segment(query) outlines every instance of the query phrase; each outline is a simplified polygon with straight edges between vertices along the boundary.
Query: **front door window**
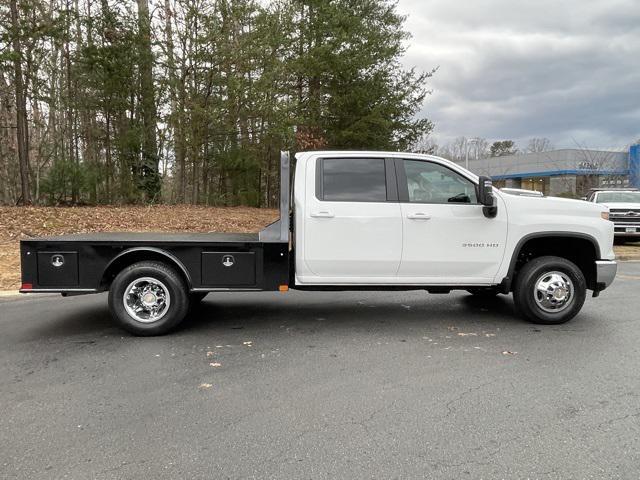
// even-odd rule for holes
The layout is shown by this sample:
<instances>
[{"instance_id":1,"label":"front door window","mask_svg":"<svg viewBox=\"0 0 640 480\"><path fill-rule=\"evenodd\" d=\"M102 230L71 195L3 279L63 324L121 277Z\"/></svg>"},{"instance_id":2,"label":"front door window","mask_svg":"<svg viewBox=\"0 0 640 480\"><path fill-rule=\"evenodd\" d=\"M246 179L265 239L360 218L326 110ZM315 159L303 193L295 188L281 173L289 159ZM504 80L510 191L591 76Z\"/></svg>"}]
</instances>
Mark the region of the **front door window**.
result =
<instances>
[{"instance_id":1,"label":"front door window","mask_svg":"<svg viewBox=\"0 0 640 480\"><path fill-rule=\"evenodd\" d=\"M407 180L409 202L414 203L477 203L475 185L457 173L441 165L429 162L406 160L404 163Z\"/></svg>"}]
</instances>

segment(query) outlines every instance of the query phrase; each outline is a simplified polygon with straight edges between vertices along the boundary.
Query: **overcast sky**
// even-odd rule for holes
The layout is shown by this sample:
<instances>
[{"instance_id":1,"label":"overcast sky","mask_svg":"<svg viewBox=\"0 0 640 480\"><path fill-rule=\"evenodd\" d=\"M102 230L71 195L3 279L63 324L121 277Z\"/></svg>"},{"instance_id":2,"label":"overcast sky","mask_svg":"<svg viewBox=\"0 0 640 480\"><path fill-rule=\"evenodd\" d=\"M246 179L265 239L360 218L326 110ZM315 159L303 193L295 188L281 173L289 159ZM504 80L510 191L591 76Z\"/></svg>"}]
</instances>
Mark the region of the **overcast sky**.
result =
<instances>
[{"instance_id":1,"label":"overcast sky","mask_svg":"<svg viewBox=\"0 0 640 480\"><path fill-rule=\"evenodd\" d=\"M576 142L589 147L623 147L640 137L640 0L399 0L399 11L408 16L406 26L412 35L404 64L422 69L439 68L430 83L433 93L424 103L423 114L435 122L434 138L443 144L457 136L479 136L491 139L514 139L524 147L530 137L548 137L556 147L575 147Z\"/></svg>"}]
</instances>

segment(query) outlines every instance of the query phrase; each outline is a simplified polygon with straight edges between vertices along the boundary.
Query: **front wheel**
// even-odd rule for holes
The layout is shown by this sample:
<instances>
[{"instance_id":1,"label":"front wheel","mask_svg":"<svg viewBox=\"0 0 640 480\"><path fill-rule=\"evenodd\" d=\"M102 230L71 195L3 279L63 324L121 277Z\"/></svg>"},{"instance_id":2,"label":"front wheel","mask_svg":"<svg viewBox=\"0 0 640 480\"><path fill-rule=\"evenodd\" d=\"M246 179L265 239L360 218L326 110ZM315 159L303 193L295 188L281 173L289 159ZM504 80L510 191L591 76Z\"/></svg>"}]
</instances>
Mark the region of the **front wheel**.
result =
<instances>
[{"instance_id":1,"label":"front wheel","mask_svg":"<svg viewBox=\"0 0 640 480\"><path fill-rule=\"evenodd\" d=\"M190 303L189 293L184 281L178 273L164 263L149 261L134 264L126 268L117 275L110 288L108 302L111 313L120 326L131 333L142 336L161 335L176 327L184 318L188 312Z\"/></svg>"},{"instance_id":2,"label":"front wheel","mask_svg":"<svg viewBox=\"0 0 640 480\"><path fill-rule=\"evenodd\" d=\"M570 320L582 309L586 296L586 280L581 270L572 262L563 258L552 256L544 256L532 260L523 266L517 275L514 288L514 300L517 310L533 323L546 324L561 324Z\"/></svg>"}]
</instances>

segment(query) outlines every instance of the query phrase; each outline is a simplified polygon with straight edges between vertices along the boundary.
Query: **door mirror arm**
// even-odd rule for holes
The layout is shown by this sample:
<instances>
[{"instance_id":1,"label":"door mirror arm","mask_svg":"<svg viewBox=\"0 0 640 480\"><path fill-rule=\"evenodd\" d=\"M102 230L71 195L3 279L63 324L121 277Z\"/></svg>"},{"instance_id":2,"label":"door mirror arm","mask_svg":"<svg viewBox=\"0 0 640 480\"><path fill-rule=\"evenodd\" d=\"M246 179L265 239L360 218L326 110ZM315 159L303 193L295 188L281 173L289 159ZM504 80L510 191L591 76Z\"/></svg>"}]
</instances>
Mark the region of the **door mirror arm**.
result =
<instances>
[{"instance_id":1,"label":"door mirror arm","mask_svg":"<svg viewBox=\"0 0 640 480\"><path fill-rule=\"evenodd\" d=\"M485 176L479 176L478 193L478 197L479 203L483 205L483 213L486 218L494 218L497 214L497 201L493 194L492 178Z\"/></svg>"}]
</instances>

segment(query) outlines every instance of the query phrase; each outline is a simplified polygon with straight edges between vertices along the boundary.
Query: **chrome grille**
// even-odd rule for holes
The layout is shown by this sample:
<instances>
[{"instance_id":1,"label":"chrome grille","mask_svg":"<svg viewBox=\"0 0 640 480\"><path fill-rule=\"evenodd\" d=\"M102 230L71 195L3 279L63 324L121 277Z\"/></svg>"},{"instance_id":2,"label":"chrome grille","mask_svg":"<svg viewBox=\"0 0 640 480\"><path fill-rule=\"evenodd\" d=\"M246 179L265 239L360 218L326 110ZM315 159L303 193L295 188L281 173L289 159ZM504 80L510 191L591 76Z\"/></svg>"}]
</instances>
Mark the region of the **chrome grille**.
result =
<instances>
[{"instance_id":1,"label":"chrome grille","mask_svg":"<svg viewBox=\"0 0 640 480\"><path fill-rule=\"evenodd\" d=\"M640 217L640 208L620 209L622 208L610 208L610 210L609 210L611 214L627 214L630 212L637 213Z\"/></svg>"},{"instance_id":2,"label":"chrome grille","mask_svg":"<svg viewBox=\"0 0 640 480\"><path fill-rule=\"evenodd\" d=\"M610 220L616 224L616 225L621 224L619 225L627 224L640 225L640 216L638 217L618 217L610 216Z\"/></svg>"},{"instance_id":3,"label":"chrome grille","mask_svg":"<svg viewBox=\"0 0 640 480\"><path fill-rule=\"evenodd\" d=\"M633 208L629 209L612 208L610 211L610 220L619 225L640 225L640 209Z\"/></svg>"}]
</instances>

